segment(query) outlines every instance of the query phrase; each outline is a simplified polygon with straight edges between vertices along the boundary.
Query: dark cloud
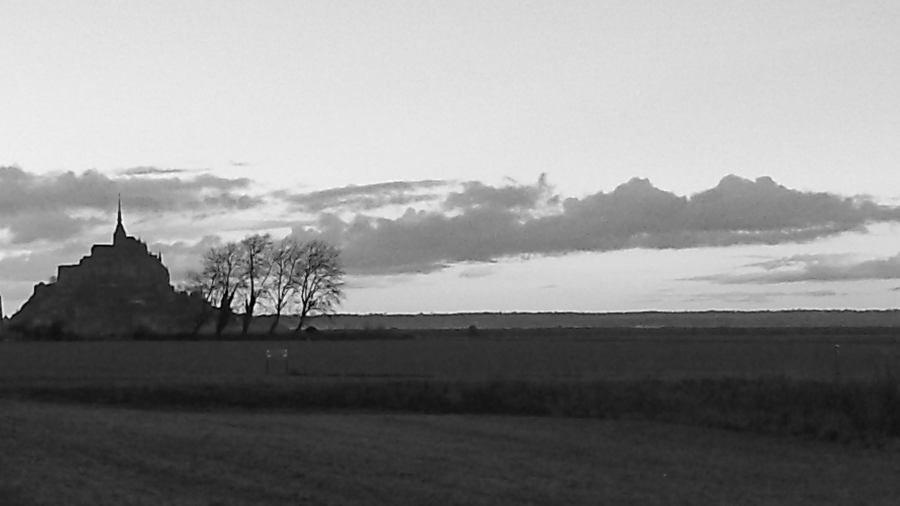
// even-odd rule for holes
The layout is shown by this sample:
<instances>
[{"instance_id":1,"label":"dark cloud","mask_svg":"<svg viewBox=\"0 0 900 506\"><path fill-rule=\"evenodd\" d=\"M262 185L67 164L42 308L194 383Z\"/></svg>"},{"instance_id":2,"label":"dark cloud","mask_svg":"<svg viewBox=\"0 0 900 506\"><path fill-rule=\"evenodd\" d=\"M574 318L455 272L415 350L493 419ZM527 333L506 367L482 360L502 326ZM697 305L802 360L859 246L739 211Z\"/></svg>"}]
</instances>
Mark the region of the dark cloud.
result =
<instances>
[{"instance_id":1,"label":"dark cloud","mask_svg":"<svg viewBox=\"0 0 900 506\"><path fill-rule=\"evenodd\" d=\"M900 209L877 206L867 198L843 198L827 193L806 193L785 188L767 177L758 178L755 182L731 175L726 177L713 189L693 195L686 218L697 230L739 230L748 232L792 229L801 230L821 227L822 225L852 227L859 225L870 219L899 219Z\"/></svg>"},{"instance_id":2,"label":"dark cloud","mask_svg":"<svg viewBox=\"0 0 900 506\"><path fill-rule=\"evenodd\" d=\"M552 187L546 182L546 175L542 173L536 185L526 185L510 184L498 188L476 181L463 183L463 191L450 193L443 204L446 209L469 209L486 207L495 209L524 211L536 209L541 203L558 204L559 197L552 194Z\"/></svg>"},{"instance_id":3,"label":"dark cloud","mask_svg":"<svg viewBox=\"0 0 900 506\"><path fill-rule=\"evenodd\" d=\"M810 241L848 231L862 231L872 222L900 221L900 207L883 206L863 197L849 198L827 193L812 193L788 189L765 177L753 181L731 176L725 177L716 187L686 198L654 187L648 180L635 178L609 193L600 192L583 198L559 199L543 176L533 185L510 184L499 188L475 182L464 183L462 191L449 194L440 211L409 210L399 218L391 219L361 215L345 220L332 213L321 214L316 226L295 226L295 235L321 235L341 246L349 269L361 273L430 272L456 262L493 260L504 257L535 254L550 255L581 251L607 251L634 248L654 249L712 247L748 244L775 244ZM315 193L309 202L351 202L359 196L381 195L380 191L355 191L350 187Z\"/></svg>"},{"instance_id":4,"label":"dark cloud","mask_svg":"<svg viewBox=\"0 0 900 506\"><path fill-rule=\"evenodd\" d=\"M436 200L439 196L432 194L422 194L421 191L446 186L448 182L436 180L423 180L421 181L397 181L358 186L354 185L307 193L276 192L274 195L285 200L291 204L295 210L311 213L326 211L351 211L356 212L367 211L393 205L405 205Z\"/></svg>"},{"instance_id":5,"label":"dark cloud","mask_svg":"<svg viewBox=\"0 0 900 506\"><path fill-rule=\"evenodd\" d=\"M96 219L79 217L88 214L108 214L114 212L118 193L122 195L126 209L131 212L161 214L165 213L238 211L261 206L265 200L250 193L251 180L244 178L229 179L207 174L200 174L189 177L166 175L168 170L143 167L132 169L133 173L127 176L111 177L92 170L79 174L73 172L45 175L32 174L18 167L0 167L0 230L8 229L13 243L26 243L38 240L58 240L73 236L96 224ZM156 175L153 177L137 177L138 173Z\"/></svg>"},{"instance_id":6,"label":"dark cloud","mask_svg":"<svg viewBox=\"0 0 900 506\"><path fill-rule=\"evenodd\" d=\"M16 214L6 221L6 226L10 234L12 244L25 244L40 240L62 241L79 235L104 222L95 218L83 218L70 216L61 210L48 210L46 211L38 211L28 214Z\"/></svg>"},{"instance_id":7,"label":"dark cloud","mask_svg":"<svg viewBox=\"0 0 900 506\"><path fill-rule=\"evenodd\" d=\"M474 210L452 217L437 213L409 211L396 220L358 216L353 221L345 222L334 215L323 215L314 232L309 229L295 230L293 234L302 236L317 235L342 247L342 255L347 266L355 272L370 274L386 274L408 272L429 272L443 268L450 262L475 261L488 261L498 256L510 253L509 246L515 232L509 233L503 238L504 231L515 230L514 216L506 213L497 213Z\"/></svg>"},{"instance_id":8,"label":"dark cloud","mask_svg":"<svg viewBox=\"0 0 900 506\"><path fill-rule=\"evenodd\" d=\"M751 284L759 285L807 282L828 282L882 279L900 279L900 254L892 257L856 262L850 261L846 255L797 255L748 265L763 270L747 273L723 273L692 278L688 280L705 281L726 285Z\"/></svg>"}]
</instances>

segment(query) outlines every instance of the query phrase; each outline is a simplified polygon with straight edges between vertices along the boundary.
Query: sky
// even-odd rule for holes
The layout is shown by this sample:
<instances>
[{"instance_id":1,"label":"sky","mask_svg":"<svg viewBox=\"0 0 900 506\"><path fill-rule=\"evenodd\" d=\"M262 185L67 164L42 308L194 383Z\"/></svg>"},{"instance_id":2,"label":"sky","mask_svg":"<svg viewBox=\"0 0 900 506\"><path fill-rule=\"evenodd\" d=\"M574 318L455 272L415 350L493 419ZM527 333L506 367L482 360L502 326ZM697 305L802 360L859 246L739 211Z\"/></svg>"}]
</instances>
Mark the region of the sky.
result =
<instances>
[{"instance_id":1,"label":"sky","mask_svg":"<svg viewBox=\"0 0 900 506\"><path fill-rule=\"evenodd\" d=\"M895 308L900 296L900 3L892 1L397 1L206 1L176 2L0 0L0 168L0 294L5 315L12 314L62 264L77 263L95 243L110 243L121 192L127 230L161 253L177 285L211 245L259 232L328 239L340 247L348 274L343 312L584 311L834 308Z\"/></svg>"}]
</instances>

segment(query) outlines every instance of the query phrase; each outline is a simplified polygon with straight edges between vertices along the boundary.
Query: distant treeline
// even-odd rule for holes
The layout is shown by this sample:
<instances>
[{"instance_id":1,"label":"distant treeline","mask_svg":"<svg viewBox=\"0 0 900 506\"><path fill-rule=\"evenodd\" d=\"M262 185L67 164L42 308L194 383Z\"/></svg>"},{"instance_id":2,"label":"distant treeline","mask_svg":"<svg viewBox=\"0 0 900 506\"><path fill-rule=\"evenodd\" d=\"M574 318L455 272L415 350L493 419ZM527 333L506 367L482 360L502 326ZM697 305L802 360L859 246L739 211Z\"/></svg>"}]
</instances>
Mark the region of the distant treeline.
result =
<instances>
[{"instance_id":1,"label":"distant treeline","mask_svg":"<svg viewBox=\"0 0 900 506\"><path fill-rule=\"evenodd\" d=\"M251 331L246 334L236 331L216 335L212 332L170 334L160 334L141 328L128 335L97 337L72 334L58 325L23 329L11 335L17 340L54 342L105 340L144 341L265 341L308 341L331 340L339 341L360 340L452 339L457 338L487 340L551 340L630 341L640 340L659 341L724 341L818 341L824 338L861 342L900 343L900 327L855 327L843 326L821 327L608 327L582 328L481 328L471 325L465 328L395 328L377 327L320 329L313 325L300 332L286 331L272 334L267 331Z\"/></svg>"},{"instance_id":2,"label":"distant treeline","mask_svg":"<svg viewBox=\"0 0 900 506\"><path fill-rule=\"evenodd\" d=\"M742 336L790 336L795 337L817 335L890 336L900 333L900 310L865 311L839 310L743 311L599 313L460 313L438 314L338 314L308 318L309 332L294 333L297 316L282 316L272 332L274 317L266 314L254 317L246 335L242 335L238 315L217 339L210 325L196 333L158 334L141 327L115 338L139 340L269 340L295 334L289 339L393 339L417 336L462 335L498 338L522 338L533 334L591 338L604 337L612 338L641 337L730 338ZM74 335L59 322L52 325L34 327L8 326L5 338L40 341L94 340L94 336Z\"/></svg>"},{"instance_id":3,"label":"distant treeline","mask_svg":"<svg viewBox=\"0 0 900 506\"><path fill-rule=\"evenodd\" d=\"M615 327L642 328L675 327L721 328L732 327L755 328L784 327L900 327L900 310L788 310L784 311L759 311L643 312L593 313L561 312L458 313L436 314L340 314L313 318L310 323L321 329L353 329L376 328L417 329L446 329L476 327L480 329L513 328L517 329L540 328L604 328Z\"/></svg>"}]
</instances>

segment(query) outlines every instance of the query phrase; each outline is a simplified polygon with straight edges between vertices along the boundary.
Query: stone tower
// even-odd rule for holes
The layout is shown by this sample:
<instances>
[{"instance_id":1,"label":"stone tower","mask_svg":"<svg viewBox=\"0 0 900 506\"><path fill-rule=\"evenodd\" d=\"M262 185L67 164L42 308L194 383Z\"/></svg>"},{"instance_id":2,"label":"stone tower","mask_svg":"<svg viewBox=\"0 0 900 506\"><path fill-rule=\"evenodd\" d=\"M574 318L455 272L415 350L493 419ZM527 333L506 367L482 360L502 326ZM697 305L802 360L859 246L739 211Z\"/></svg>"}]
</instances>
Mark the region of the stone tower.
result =
<instances>
[{"instance_id":1,"label":"stone tower","mask_svg":"<svg viewBox=\"0 0 900 506\"><path fill-rule=\"evenodd\" d=\"M128 237L123 224L122 213L122 208L121 195L119 195L118 199L118 203L117 224L113 236L113 246L124 243L124 242Z\"/></svg>"}]
</instances>

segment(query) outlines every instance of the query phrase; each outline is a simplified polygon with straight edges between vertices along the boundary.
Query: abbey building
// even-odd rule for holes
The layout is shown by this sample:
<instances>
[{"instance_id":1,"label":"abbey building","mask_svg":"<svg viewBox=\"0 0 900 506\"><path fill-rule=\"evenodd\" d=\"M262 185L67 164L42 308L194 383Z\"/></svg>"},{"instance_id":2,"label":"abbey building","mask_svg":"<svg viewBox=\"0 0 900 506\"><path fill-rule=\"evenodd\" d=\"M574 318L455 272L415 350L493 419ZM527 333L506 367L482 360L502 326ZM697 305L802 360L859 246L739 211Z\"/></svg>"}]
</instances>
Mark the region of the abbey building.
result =
<instances>
[{"instance_id":1,"label":"abbey building","mask_svg":"<svg viewBox=\"0 0 900 506\"><path fill-rule=\"evenodd\" d=\"M163 264L161 255L151 253L145 243L127 234L122 219L122 208L120 199L116 227L110 244L99 244L92 246L90 254L82 258L77 265L60 265L54 281L36 285L32 296L12 318L10 324L18 328L31 329L55 327L64 332L86 338L117 336L131 336L139 332L162 334L179 333L190 327L191 312L199 302L193 298L174 290L170 283L169 271Z\"/></svg>"}]
</instances>

